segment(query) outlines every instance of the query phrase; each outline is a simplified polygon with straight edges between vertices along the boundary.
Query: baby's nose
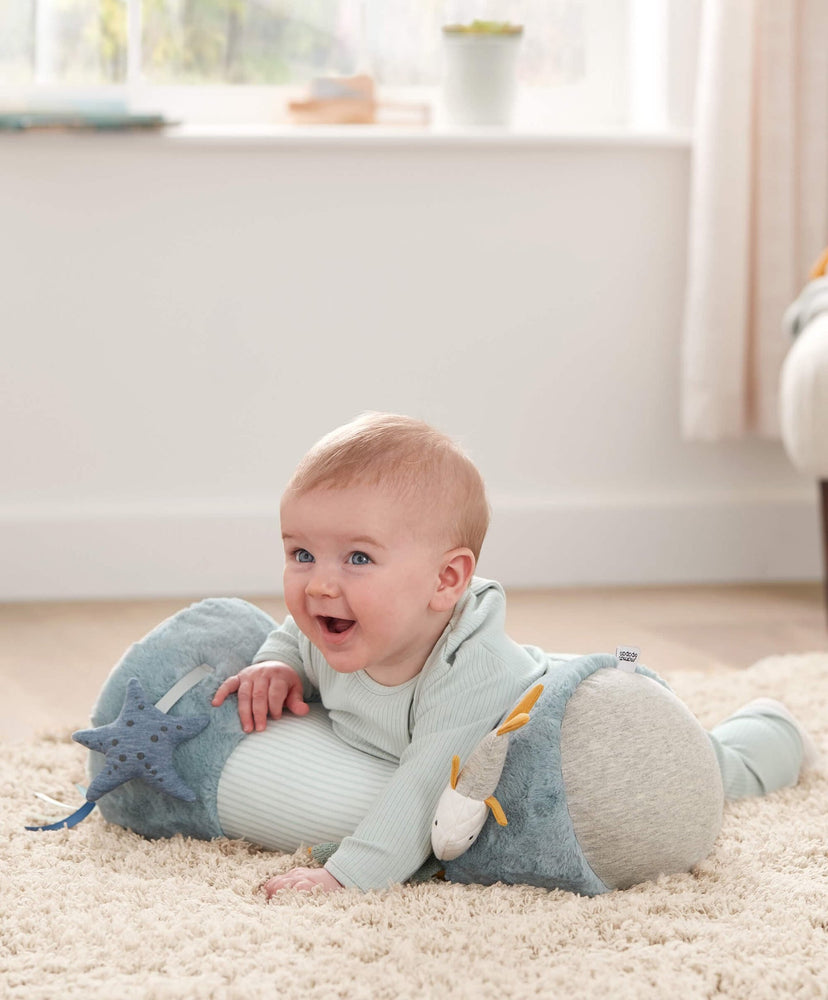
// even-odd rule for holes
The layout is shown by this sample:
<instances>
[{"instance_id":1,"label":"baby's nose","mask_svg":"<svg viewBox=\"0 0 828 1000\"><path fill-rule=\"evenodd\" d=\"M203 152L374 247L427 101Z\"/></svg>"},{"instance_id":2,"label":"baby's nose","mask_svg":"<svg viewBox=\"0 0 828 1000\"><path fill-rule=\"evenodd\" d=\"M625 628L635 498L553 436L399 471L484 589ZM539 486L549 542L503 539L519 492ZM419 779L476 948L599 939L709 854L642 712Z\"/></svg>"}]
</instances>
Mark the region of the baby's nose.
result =
<instances>
[{"instance_id":1,"label":"baby's nose","mask_svg":"<svg viewBox=\"0 0 828 1000\"><path fill-rule=\"evenodd\" d=\"M306 594L310 597L314 598L327 597L334 597L338 595L339 590L335 578L332 574L317 570L310 578L306 587Z\"/></svg>"}]
</instances>

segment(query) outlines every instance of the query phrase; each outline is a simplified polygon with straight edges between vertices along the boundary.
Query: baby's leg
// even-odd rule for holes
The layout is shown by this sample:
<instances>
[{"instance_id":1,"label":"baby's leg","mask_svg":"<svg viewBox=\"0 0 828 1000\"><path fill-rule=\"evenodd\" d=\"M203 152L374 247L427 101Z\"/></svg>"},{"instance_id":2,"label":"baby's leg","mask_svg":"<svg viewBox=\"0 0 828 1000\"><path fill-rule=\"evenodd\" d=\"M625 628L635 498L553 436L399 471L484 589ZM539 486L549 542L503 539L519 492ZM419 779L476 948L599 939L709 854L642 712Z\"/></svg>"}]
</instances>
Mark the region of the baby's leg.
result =
<instances>
[{"instance_id":1,"label":"baby's leg","mask_svg":"<svg viewBox=\"0 0 828 1000\"><path fill-rule=\"evenodd\" d=\"M762 698L751 702L712 730L710 736L720 767L726 799L732 800L753 796L762 796L778 789L796 784L803 767L815 764L818 756L813 742L795 718L784 705L771 699Z\"/></svg>"}]
</instances>

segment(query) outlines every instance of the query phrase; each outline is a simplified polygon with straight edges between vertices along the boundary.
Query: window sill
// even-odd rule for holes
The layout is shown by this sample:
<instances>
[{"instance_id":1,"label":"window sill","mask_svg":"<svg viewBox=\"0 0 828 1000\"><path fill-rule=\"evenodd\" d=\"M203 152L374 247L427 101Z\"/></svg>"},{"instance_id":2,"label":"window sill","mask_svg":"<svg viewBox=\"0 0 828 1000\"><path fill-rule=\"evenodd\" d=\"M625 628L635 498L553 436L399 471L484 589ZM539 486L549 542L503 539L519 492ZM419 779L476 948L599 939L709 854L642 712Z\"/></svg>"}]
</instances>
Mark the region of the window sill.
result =
<instances>
[{"instance_id":1,"label":"window sill","mask_svg":"<svg viewBox=\"0 0 828 1000\"><path fill-rule=\"evenodd\" d=\"M324 125L299 126L287 125L226 125L218 126L196 125L170 126L161 133L167 139L180 145L264 147L270 146L332 148L480 148L539 149L559 147L582 148L661 148L690 149L693 134L688 130L642 132L620 129L602 129L579 132L573 131L559 132L493 128L426 128L374 125L354 125L346 126Z\"/></svg>"},{"instance_id":2,"label":"window sill","mask_svg":"<svg viewBox=\"0 0 828 1000\"><path fill-rule=\"evenodd\" d=\"M219 148L231 149L272 148L295 149L433 149L437 150L488 149L521 150L576 149L607 150L634 149L689 150L693 144L690 130L638 131L619 129L600 129L556 132L524 129L486 128L414 127L380 125L220 125L200 125L171 125L159 130L98 130L79 129L16 131L0 132L0 137L23 137L55 142L71 140L129 142L141 142L182 149Z\"/></svg>"}]
</instances>

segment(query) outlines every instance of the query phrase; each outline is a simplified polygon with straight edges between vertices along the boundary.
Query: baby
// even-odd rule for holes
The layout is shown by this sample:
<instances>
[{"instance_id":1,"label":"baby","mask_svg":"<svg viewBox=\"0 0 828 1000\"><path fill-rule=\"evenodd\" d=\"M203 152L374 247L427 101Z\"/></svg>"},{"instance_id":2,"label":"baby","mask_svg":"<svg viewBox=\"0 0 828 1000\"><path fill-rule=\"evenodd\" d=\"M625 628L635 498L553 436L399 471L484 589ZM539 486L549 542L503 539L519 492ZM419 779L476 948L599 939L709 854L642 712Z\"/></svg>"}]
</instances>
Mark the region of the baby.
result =
<instances>
[{"instance_id":1,"label":"baby","mask_svg":"<svg viewBox=\"0 0 828 1000\"><path fill-rule=\"evenodd\" d=\"M329 713L335 733L355 748L400 763L389 784L352 836L345 839L323 869L297 869L267 883L268 895L284 887L339 889L342 885L373 889L407 879L429 856L431 819L456 753L464 759L526 689L545 671L545 657L520 648L504 634L504 593L497 584L472 577L490 517L480 472L453 442L422 422L394 415L368 414L323 438L300 463L281 500L281 524L285 550L284 593L290 617L268 637L251 666L225 681L214 696L214 706L236 693L241 723L246 732L264 729L268 716L279 719L284 708L300 716L308 711L306 699L318 696Z\"/></svg>"},{"instance_id":2,"label":"baby","mask_svg":"<svg viewBox=\"0 0 828 1000\"><path fill-rule=\"evenodd\" d=\"M454 442L425 423L404 416L368 413L323 438L301 461L280 502L285 553L284 592L289 618L271 633L249 666L225 681L215 693L214 707L235 693L244 732L264 730L268 717L279 719L285 708L299 717L308 713L307 700L321 699L338 737L366 753L399 763L391 780L352 835L345 838L323 868L298 868L270 880L265 887L268 896L284 888L337 890L343 887L380 888L409 878L429 856L431 821L455 754L463 760L550 665L550 656L535 647L517 645L504 633L505 595L499 584L473 576L490 516L484 485L477 468ZM797 780L806 747L803 733L781 704L764 702L719 726L711 735L730 796L763 793Z\"/></svg>"}]
</instances>

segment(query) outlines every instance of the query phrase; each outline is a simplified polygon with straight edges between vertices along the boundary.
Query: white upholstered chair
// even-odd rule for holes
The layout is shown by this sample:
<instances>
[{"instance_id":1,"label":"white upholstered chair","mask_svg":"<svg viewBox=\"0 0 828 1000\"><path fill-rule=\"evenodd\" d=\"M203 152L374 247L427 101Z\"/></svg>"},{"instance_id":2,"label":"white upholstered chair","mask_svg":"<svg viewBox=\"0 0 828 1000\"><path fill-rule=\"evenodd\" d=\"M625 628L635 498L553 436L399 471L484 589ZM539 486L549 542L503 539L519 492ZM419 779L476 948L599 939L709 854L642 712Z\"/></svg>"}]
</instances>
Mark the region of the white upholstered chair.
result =
<instances>
[{"instance_id":1,"label":"white upholstered chair","mask_svg":"<svg viewBox=\"0 0 828 1000\"><path fill-rule=\"evenodd\" d=\"M798 298L786 311L784 323L794 341L783 364L780 387L780 417L783 442L790 460L799 471L812 476L818 481L821 496L822 530L826 607L828 612L828 274L828 249L811 273L811 279Z\"/></svg>"}]
</instances>

